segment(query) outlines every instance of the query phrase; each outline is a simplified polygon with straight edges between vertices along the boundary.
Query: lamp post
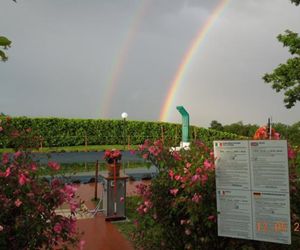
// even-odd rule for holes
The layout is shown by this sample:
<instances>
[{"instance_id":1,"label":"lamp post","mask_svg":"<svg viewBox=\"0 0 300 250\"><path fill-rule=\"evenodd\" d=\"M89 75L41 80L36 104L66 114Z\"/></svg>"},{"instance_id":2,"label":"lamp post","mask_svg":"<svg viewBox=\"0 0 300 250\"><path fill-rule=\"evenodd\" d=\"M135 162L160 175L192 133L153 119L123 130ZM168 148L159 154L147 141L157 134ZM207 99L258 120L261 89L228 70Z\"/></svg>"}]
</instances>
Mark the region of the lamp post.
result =
<instances>
[{"instance_id":1,"label":"lamp post","mask_svg":"<svg viewBox=\"0 0 300 250\"><path fill-rule=\"evenodd\" d=\"M126 119L128 116L129 115L125 112L124 111L121 115L121 116L123 120L123 149L125 152L126 138Z\"/></svg>"}]
</instances>

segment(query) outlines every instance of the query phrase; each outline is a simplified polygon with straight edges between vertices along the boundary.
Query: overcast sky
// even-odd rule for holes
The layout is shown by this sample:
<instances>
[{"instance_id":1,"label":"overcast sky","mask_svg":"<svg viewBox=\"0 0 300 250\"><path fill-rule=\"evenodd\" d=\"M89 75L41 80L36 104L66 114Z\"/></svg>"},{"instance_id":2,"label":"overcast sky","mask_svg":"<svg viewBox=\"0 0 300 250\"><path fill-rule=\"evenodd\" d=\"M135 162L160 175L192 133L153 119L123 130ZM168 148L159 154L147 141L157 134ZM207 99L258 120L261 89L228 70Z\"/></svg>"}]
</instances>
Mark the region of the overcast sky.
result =
<instances>
[{"instance_id":1,"label":"overcast sky","mask_svg":"<svg viewBox=\"0 0 300 250\"><path fill-rule=\"evenodd\" d=\"M214 0L20 0L16 3L10 0L0 0L0 34L12 39L12 46L7 52L10 59L5 63L0 63L0 112L14 116L86 118L109 118L120 119L122 112L127 112L130 120L140 120L157 121L175 74L194 37L220 1ZM264 73L272 71L278 64L283 63L289 58L288 50L277 41L276 36L287 29L300 33L300 8L291 4L289 0L230 0L227 6L211 28L192 60L175 98L168 122L181 122L181 118L176 109L176 105L183 105L190 114L191 124L207 128L212 120L217 120L223 124L228 124L239 121L246 123L264 124L270 115L275 122L291 124L300 120L300 103L290 110L284 108L283 95L275 92L261 79ZM111 88L113 72L117 72L117 77L113 78L115 88Z\"/></svg>"}]
</instances>

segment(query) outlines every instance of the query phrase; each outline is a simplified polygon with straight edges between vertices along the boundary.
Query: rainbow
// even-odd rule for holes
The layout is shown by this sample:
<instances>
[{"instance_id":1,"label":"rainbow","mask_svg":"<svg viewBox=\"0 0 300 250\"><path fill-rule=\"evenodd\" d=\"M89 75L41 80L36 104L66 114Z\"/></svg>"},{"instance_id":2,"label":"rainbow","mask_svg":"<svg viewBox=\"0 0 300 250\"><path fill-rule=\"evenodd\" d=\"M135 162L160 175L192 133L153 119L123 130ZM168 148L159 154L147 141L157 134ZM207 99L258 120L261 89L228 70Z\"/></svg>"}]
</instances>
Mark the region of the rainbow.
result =
<instances>
[{"instance_id":1,"label":"rainbow","mask_svg":"<svg viewBox=\"0 0 300 250\"><path fill-rule=\"evenodd\" d=\"M125 65L129 52L140 26L142 18L146 15L151 0L142 0L139 4L135 14L130 22L130 28L124 37L123 45L118 52L113 64L111 72L109 75L107 83L102 93L101 112L101 117L107 117L109 113L111 105L112 98L117 90L117 83L118 83Z\"/></svg>"},{"instance_id":2,"label":"rainbow","mask_svg":"<svg viewBox=\"0 0 300 250\"><path fill-rule=\"evenodd\" d=\"M175 110L172 105L176 96L176 93L182 82L186 72L191 63L193 58L197 53L199 47L204 40L209 31L212 27L215 22L222 13L226 6L229 2L229 0L220 0L219 2L211 14L205 22L200 28L196 36L192 42L191 45L185 54L181 63L177 70L174 78L169 89L162 108L160 114L160 121L167 121L170 115L171 111Z\"/></svg>"}]
</instances>

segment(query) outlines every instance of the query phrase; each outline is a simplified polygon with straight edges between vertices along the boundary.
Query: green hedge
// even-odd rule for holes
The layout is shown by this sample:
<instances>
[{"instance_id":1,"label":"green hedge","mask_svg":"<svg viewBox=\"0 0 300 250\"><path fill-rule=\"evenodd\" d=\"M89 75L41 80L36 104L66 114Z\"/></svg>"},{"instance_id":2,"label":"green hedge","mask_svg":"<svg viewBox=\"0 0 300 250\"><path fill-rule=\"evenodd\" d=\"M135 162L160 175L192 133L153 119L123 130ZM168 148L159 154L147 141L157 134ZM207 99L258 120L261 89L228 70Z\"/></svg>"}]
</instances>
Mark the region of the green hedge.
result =
<instances>
[{"instance_id":1,"label":"green hedge","mask_svg":"<svg viewBox=\"0 0 300 250\"><path fill-rule=\"evenodd\" d=\"M114 120L90 119L77 119L55 118L39 118L17 117L13 117L11 121L13 126L20 130L30 128L41 137L41 142L43 147L60 146L75 146L88 144L89 145L114 145L128 143L132 145L142 144L147 139L158 139L163 136L164 140L171 145L179 145L181 138L181 124L157 122L136 121L132 121ZM213 140L230 139L240 139L241 137L233 134L192 126L190 126L190 137L199 139L210 145ZM3 149L10 146L3 141L0 144Z\"/></svg>"}]
</instances>

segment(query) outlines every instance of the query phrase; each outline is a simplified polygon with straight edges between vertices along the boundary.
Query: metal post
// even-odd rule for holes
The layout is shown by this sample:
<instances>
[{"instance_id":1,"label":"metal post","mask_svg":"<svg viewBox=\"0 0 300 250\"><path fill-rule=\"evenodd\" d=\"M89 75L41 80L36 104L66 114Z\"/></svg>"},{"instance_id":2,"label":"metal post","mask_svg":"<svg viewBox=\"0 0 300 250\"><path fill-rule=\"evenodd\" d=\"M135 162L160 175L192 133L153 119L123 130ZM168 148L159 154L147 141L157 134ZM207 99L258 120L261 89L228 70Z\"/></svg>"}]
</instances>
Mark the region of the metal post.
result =
<instances>
[{"instance_id":1,"label":"metal post","mask_svg":"<svg viewBox=\"0 0 300 250\"><path fill-rule=\"evenodd\" d=\"M123 121L123 149L125 152L126 142L126 136L125 132L126 128L126 118L124 118Z\"/></svg>"},{"instance_id":2,"label":"metal post","mask_svg":"<svg viewBox=\"0 0 300 250\"><path fill-rule=\"evenodd\" d=\"M95 172L95 198L94 196L95 200L97 200L97 195L98 197L97 193L98 181L98 160L96 161Z\"/></svg>"},{"instance_id":3,"label":"metal post","mask_svg":"<svg viewBox=\"0 0 300 250\"><path fill-rule=\"evenodd\" d=\"M183 106L178 106L176 107L178 111L179 111L182 116L182 142L189 142L189 114L185 109Z\"/></svg>"}]
</instances>

